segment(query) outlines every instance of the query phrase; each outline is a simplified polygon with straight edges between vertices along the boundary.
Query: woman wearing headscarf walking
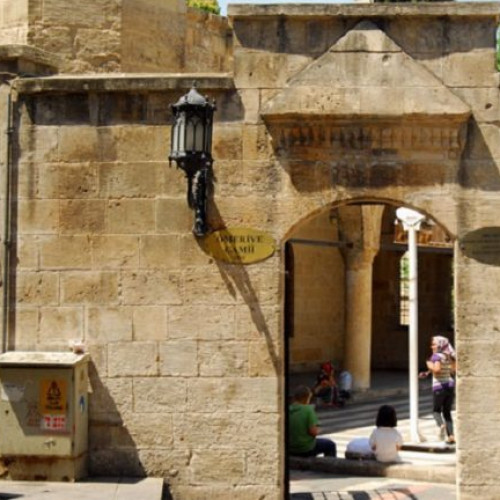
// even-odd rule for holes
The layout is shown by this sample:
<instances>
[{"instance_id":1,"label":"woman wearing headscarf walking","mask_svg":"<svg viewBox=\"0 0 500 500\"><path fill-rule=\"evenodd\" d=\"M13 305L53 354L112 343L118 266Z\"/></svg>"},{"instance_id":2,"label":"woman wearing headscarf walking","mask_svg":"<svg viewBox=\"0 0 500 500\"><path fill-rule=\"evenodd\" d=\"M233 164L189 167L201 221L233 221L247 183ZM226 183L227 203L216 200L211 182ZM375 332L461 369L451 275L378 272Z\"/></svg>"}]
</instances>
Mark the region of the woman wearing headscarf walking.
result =
<instances>
[{"instance_id":1,"label":"woman wearing headscarf walking","mask_svg":"<svg viewBox=\"0 0 500 500\"><path fill-rule=\"evenodd\" d=\"M453 376L455 368L456 355L455 351L447 338L442 336L433 336L431 342L432 354L426 363L429 371L420 373L421 379L432 373L433 409L433 416L439 428L439 438L449 444L455 444L455 439L451 411L455 395L455 381Z\"/></svg>"}]
</instances>

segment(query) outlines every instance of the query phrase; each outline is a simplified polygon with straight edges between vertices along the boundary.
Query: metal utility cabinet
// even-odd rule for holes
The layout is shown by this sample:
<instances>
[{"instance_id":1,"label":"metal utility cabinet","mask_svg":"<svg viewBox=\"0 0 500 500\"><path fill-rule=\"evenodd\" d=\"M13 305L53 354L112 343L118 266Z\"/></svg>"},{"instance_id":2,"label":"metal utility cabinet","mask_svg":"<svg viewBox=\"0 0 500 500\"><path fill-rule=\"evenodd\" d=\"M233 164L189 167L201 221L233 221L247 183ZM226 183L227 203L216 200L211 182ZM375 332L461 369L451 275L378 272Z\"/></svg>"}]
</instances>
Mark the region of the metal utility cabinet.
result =
<instances>
[{"instance_id":1,"label":"metal utility cabinet","mask_svg":"<svg viewBox=\"0 0 500 500\"><path fill-rule=\"evenodd\" d=\"M0 355L0 458L11 479L28 480L74 481L87 475L88 426L88 354L45 352L18 352L12 351Z\"/></svg>"}]
</instances>

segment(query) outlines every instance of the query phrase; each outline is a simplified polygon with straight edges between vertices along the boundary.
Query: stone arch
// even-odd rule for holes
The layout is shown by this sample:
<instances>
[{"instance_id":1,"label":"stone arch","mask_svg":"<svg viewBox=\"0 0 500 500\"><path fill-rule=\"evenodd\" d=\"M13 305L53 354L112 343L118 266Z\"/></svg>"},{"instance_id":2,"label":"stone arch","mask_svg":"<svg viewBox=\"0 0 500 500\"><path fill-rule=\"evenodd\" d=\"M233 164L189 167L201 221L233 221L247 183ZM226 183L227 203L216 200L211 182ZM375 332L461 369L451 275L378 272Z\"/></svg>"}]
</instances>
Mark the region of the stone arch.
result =
<instances>
[{"instance_id":1,"label":"stone arch","mask_svg":"<svg viewBox=\"0 0 500 500\"><path fill-rule=\"evenodd\" d=\"M417 210L424 214L428 223L421 245L426 265L431 266L435 275L438 268L449 284L446 294L441 290L435 293L444 309L448 306L451 320L451 303L453 248L455 236L432 211L432 206L422 208L417 204L399 200L368 195L337 200L316 208L289 227L283 238L285 276L284 311L284 331L289 369L308 372L323 359L333 359L357 374L359 389L369 389L372 364L379 369L403 369L407 364L407 351L404 325L389 325L399 298L394 275L387 279L379 277L390 268L394 272L403 253L404 244L388 240L391 236L387 230L387 215L382 228L384 210L392 218L396 207L403 206ZM402 353L397 364L379 346L373 349L374 327L380 331L387 330L399 341L395 344ZM442 330L446 320L437 316L430 322L424 322L425 332L419 345L419 356L423 361L427 347L427 337L434 328ZM391 303L383 323L379 317L374 321L372 315L373 300L377 300L377 308L390 299ZM431 272L427 273L423 273L429 303L433 295ZM373 272L383 287L390 289L391 293L385 295L377 290ZM376 339L387 342L387 338L375 332ZM362 355L360 347L365 341L366 345ZM327 234L329 230L337 233L333 236ZM439 316L439 306L434 313ZM385 256L377 257L383 251ZM333 278L328 280L330 271ZM327 342L329 347L322 347Z\"/></svg>"}]
</instances>

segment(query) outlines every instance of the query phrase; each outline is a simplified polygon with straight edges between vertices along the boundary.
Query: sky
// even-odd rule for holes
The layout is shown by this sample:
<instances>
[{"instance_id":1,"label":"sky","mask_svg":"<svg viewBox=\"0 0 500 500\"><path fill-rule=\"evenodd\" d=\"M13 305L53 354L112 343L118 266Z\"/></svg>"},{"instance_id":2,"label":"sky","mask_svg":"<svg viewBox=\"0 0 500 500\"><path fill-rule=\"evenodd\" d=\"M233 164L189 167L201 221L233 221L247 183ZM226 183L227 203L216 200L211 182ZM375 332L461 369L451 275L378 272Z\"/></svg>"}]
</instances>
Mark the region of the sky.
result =
<instances>
[{"instance_id":1,"label":"sky","mask_svg":"<svg viewBox=\"0 0 500 500\"><path fill-rule=\"evenodd\" d=\"M227 4L265 4L288 3L351 3L355 3L354 1L344 0L324 0L323 2L320 0L294 0L296 1L288 0L218 0L219 4L221 8L221 15L226 16L227 14ZM471 2L478 1L493 1L500 2L500 0L454 0L460 2L467 1Z\"/></svg>"}]
</instances>

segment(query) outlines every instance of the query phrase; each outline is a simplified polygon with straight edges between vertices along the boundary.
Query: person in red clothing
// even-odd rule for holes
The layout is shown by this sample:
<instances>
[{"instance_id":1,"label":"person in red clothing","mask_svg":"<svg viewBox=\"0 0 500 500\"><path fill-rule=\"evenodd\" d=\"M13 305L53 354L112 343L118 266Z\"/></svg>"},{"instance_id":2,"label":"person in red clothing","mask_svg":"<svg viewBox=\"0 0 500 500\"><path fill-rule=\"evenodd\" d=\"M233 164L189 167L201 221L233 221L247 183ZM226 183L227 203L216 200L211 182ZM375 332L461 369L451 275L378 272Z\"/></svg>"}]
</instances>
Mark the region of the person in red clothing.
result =
<instances>
[{"instance_id":1,"label":"person in red clothing","mask_svg":"<svg viewBox=\"0 0 500 500\"><path fill-rule=\"evenodd\" d=\"M335 371L332 363L329 360L321 365L320 373L318 374L316 383L313 389L314 396L320 399L321 403L326 406L343 406L343 401L340 400L338 394L338 387L335 378Z\"/></svg>"}]
</instances>

